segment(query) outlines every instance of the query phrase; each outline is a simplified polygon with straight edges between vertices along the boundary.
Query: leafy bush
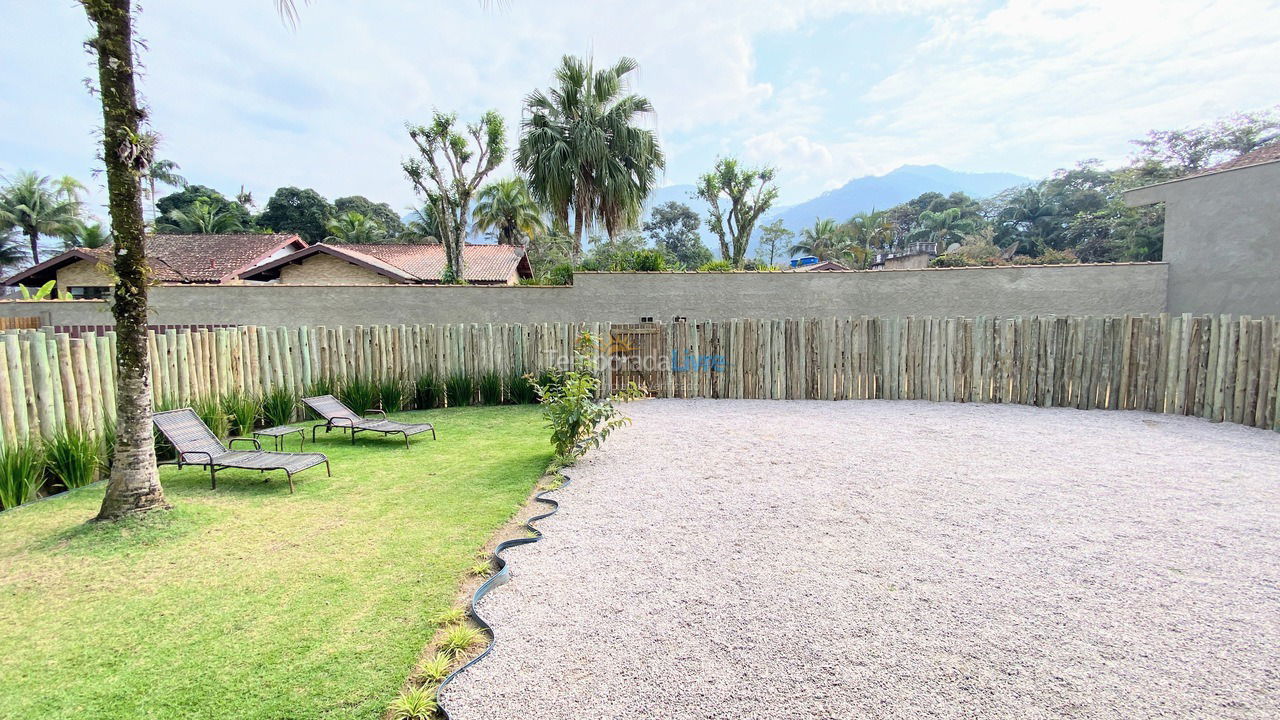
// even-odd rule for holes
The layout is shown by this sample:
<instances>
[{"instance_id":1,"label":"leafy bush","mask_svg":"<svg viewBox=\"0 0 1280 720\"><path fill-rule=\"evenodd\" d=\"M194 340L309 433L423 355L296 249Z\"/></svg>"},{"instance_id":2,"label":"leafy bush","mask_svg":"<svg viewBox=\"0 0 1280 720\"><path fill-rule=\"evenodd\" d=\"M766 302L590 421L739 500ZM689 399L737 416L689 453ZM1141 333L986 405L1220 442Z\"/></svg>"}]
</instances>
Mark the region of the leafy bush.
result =
<instances>
[{"instance_id":1,"label":"leafy bush","mask_svg":"<svg viewBox=\"0 0 1280 720\"><path fill-rule=\"evenodd\" d=\"M377 383L379 406L382 410L388 413L399 412L403 407L406 393L404 380L399 377L387 377Z\"/></svg>"},{"instance_id":2,"label":"leafy bush","mask_svg":"<svg viewBox=\"0 0 1280 720\"><path fill-rule=\"evenodd\" d=\"M375 407L380 400L380 390L377 384L368 379L352 377L348 379L342 386L338 394L339 399L358 415L362 416L369 410Z\"/></svg>"},{"instance_id":3,"label":"leafy bush","mask_svg":"<svg viewBox=\"0 0 1280 720\"><path fill-rule=\"evenodd\" d=\"M535 386L552 434L551 438L557 457L566 462L571 462L592 447L598 447L611 432L629 422L614 406L613 401L630 399L640 394L633 384L621 393L611 398L596 400L600 380L595 375L594 353L599 343L598 339L588 333L581 333L575 346L573 370L555 373L555 382L546 384L538 381Z\"/></svg>"},{"instance_id":4,"label":"leafy bush","mask_svg":"<svg viewBox=\"0 0 1280 720\"><path fill-rule=\"evenodd\" d=\"M445 384L447 403L449 407L457 407L471 405L474 395L474 386L472 378L462 373L455 373L446 380Z\"/></svg>"},{"instance_id":5,"label":"leafy bush","mask_svg":"<svg viewBox=\"0 0 1280 720\"><path fill-rule=\"evenodd\" d=\"M340 385L337 380L331 377L324 377L315 379L305 387L305 397L314 397L326 395L337 395Z\"/></svg>"},{"instance_id":6,"label":"leafy bush","mask_svg":"<svg viewBox=\"0 0 1280 720\"><path fill-rule=\"evenodd\" d=\"M453 658L450 654L443 652L437 652L434 656L423 664L420 674L429 681L438 683L448 676L453 662Z\"/></svg>"},{"instance_id":7,"label":"leafy bush","mask_svg":"<svg viewBox=\"0 0 1280 720\"><path fill-rule=\"evenodd\" d=\"M232 419L236 433L242 436L247 436L251 434L259 418L262 414L262 399L255 395L247 392L234 392L226 395L222 398L223 411Z\"/></svg>"},{"instance_id":8,"label":"leafy bush","mask_svg":"<svg viewBox=\"0 0 1280 720\"><path fill-rule=\"evenodd\" d=\"M502 403L503 386L501 376L493 372L489 372L481 376L479 382L479 393L482 404L487 405L497 405Z\"/></svg>"},{"instance_id":9,"label":"leafy bush","mask_svg":"<svg viewBox=\"0 0 1280 720\"><path fill-rule=\"evenodd\" d=\"M471 647L483 641L484 635L480 629L467 625L454 625L447 630L441 645L441 649L455 657L462 654Z\"/></svg>"},{"instance_id":10,"label":"leafy bush","mask_svg":"<svg viewBox=\"0 0 1280 720\"><path fill-rule=\"evenodd\" d=\"M562 263L551 268L547 276L549 284L560 286L567 286L573 284L573 265L566 263Z\"/></svg>"},{"instance_id":11,"label":"leafy bush","mask_svg":"<svg viewBox=\"0 0 1280 720\"><path fill-rule=\"evenodd\" d=\"M414 385L415 405L418 409L429 409L438 407L444 402L445 390L439 378L433 374L424 374L417 378Z\"/></svg>"},{"instance_id":12,"label":"leafy bush","mask_svg":"<svg viewBox=\"0 0 1280 720\"><path fill-rule=\"evenodd\" d=\"M50 474L68 490L85 486L95 481L101 468L105 467L104 451L99 439L86 432L67 428L55 433L46 443L44 449L46 465Z\"/></svg>"},{"instance_id":13,"label":"leafy bush","mask_svg":"<svg viewBox=\"0 0 1280 720\"><path fill-rule=\"evenodd\" d=\"M967 267L976 265L977 263L961 253L949 253L935 257L930 261L929 266L936 268L961 267Z\"/></svg>"},{"instance_id":14,"label":"leafy bush","mask_svg":"<svg viewBox=\"0 0 1280 720\"><path fill-rule=\"evenodd\" d=\"M725 260L713 260L698 267L697 270L701 272L729 272L735 269L731 263Z\"/></svg>"},{"instance_id":15,"label":"leafy bush","mask_svg":"<svg viewBox=\"0 0 1280 720\"><path fill-rule=\"evenodd\" d=\"M650 248L636 251L630 254L627 260L628 269L636 271L660 271L667 270L669 266L667 258L660 250Z\"/></svg>"},{"instance_id":16,"label":"leafy bush","mask_svg":"<svg viewBox=\"0 0 1280 720\"><path fill-rule=\"evenodd\" d=\"M507 380L507 393L508 401L517 404L530 404L537 401L537 395L530 377L522 374L514 374Z\"/></svg>"},{"instance_id":17,"label":"leafy bush","mask_svg":"<svg viewBox=\"0 0 1280 720\"><path fill-rule=\"evenodd\" d=\"M216 397L209 396L197 400L193 405L193 409L200 418L218 438L224 438L229 434L231 422L230 414L224 410L222 402Z\"/></svg>"},{"instance_id":18,"label":"leafy bush","mask_svg":"<svg viewBox=\"0 0 1280 720\"><path fill-rule=\"evenodd\" d=\"M1068 264L1075 264L1080 262L1078 258L1073 251L1069 250L1063 251L1047 248L1043 252L1039 257L1031 257L1023 255L1018 255L1013 258L1012 263L1016 265L1045 265Z\"/></svg>"},{"instance_id":19,"label":"leafy bush","mask_svg":"<svg viewBox=\"0 0 1280 720\"><path fill-rule=\"evenodd\" d=\"M114 457L117 435L115 417L106 417L98 439L102 448L103 470L109 470L114 462Z\"/></svg>"},{"instance_id":20,"label":"leafy bush","mask_svg":"<svg viewBox=\"0 0 1280 720\"><path fill-rule=\"evenodd\" d=\"M432 720L437 710L437 704L434 687L423 686L404 692L392 702L389 708L389 717L393 720Z\"/></svg>"},{"instance_id":21,"label":"leafy bush","mask_svg":"<svg viewBox=\"0 0 1280 720\"><path fill-rule=\"evenodd\" d=\"M265 422L270 426L288 425L294 420L299 397L293 392L285 388L276 387L262 397L262 415Z\"/></svg>"},{"instance_id":22,"label":"leafy bush","mask_svg":"<svg viewBox=\"0 0 1280 720\"><path fill-rule=\"evenodd\" d=\"M0 447L0 509L10 509L33 499L43 480L45 462L42 450L37 443L29 440Z\"/></svg>"}]
</instances>

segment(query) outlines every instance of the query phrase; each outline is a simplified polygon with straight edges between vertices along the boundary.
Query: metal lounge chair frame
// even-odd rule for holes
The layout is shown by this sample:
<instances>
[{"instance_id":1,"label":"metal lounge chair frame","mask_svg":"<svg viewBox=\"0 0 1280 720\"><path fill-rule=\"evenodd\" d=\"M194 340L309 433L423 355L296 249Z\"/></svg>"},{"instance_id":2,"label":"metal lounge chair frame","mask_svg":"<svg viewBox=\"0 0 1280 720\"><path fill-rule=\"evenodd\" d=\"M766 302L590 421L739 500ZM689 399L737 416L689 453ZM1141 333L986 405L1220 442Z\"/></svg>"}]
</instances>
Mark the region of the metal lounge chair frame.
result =
<instances>
[{"instance_id":1,"label":"metal lounge chair frame","mask_svg":"<svg viewBox=\"0 0 1280 720\"><path fill-rule=\"evenodd\" d=\"M433 425L426 423L408 424L386 419L386 413L381 410L370 410L366 413L377 413L383 417L379 421L358 415L333 395L302 397L303 402L326 421L323 425L313 425L312 436L314 443L317 429L323 427L327 433L334 429L350 430L352 444L354 444L356 434L362 431L383 433L384 435L403 434L406 447L409 448L409 436L430 431L434 441L437 437Z\"/></svg>"},{"instance_id":2,"label":"metal lounge chair frame","mask_svg":"<svg viewBox=\"0 0 1280 720\"><path fill-rule=\"evenodd\" d=\"M254 450L232 450L221 442L190 407L153 413L153 423L175 448L175 463L179 468L189 465L209 468L212 489L216 489L216 472L227 468L256 470L263 472L270 470L284 470L288 479L291 493L295 492L292 475L323 463L330 478L331 472L328 457L321 453L303 453L263 451L260 442L253 438L230 438L228 446L240 441L253 443Z\"/></svg>"}]
</instances>

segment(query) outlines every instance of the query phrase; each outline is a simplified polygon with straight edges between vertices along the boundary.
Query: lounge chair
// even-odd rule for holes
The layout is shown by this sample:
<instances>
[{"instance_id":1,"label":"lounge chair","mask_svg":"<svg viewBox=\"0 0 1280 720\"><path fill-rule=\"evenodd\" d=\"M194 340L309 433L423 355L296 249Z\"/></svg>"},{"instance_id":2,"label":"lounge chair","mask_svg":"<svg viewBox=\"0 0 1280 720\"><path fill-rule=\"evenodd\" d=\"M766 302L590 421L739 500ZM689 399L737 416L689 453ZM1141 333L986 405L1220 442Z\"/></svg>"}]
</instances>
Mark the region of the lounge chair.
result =
<instances>
[{"instance_id":1,"label":"lounge chair","mask_svg":"<svg viewBox=\"0 0 1280 720\"><path fill-rule=\"evenodd\" d=\"M313 397L303 397L302 401L325 420L324 426L316 425L311 428L314 442L317 428L324 427L326 434L335 428L351 431L353 445L356 433L361 431L378 432L386 435L403 434L407 449L410 436L430 431L434 440L437 436L433 427L430 423L409 424L388 420L383 410L371 410L367 412L380 414L383 419L378 420L361 417L332 395L325 395Z\"/></svg>"},{"instance_id":2,"label":"lounge chair","mask_svg":"<svg viewBox=\"0 0 1280 720\"><path fill-rule=\"evenodd\" d=\"M259 442L252 438L233 438L228 441L232 445L237 441L252 442L256 449L236 451L224 446L192 409L185 408L153 413L153 423L175 448L177 466L194 465L209 468L212 488L216 490L216 471L229 468L257 470L261 472L278 469L286 472L290 487L290 493L294 492L293 474L324 463L327 473L331 476L328 458L323 453L304 453L263 451Z\"/></svg>"}]
</instances>

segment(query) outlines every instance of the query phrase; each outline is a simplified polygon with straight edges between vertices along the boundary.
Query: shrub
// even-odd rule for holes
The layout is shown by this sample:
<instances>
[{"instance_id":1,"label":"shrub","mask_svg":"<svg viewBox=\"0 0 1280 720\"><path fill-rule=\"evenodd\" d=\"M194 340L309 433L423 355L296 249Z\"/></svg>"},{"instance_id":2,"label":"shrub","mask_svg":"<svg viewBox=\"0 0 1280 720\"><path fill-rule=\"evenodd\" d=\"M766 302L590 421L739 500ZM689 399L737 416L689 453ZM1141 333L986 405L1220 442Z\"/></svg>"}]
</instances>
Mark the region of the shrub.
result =
<instances>
[{"instance_id":1,"label":"shrub","mask_svg":"<svg viewBox=\"0 0 1280 720\"><path fill-rule=\"evenodd\" d=\"M474 645L480 643L484 637L482 631L477 628L466 625L454 625L447 630L441 645L442 650L456 658Z\"/></svg>"},{"instance_id":2,"label":"shrub","mask_svg":"<svg viewBox=\"0 0 1280 720\"><path fill-rule=\"evenodd\" d=\"M667 258L660 250L650 248L635 251L631 253L627 260L628 269L636 271L660 271L667 270L669 266Z\"/></svg>"},{"instance_id":3,"label":"shrub","mask_svg":"<svg viewBox=\"0 0 1280 720\"><path fill-rule=\"evenodd\" d=\"M315 379L305 387L305 397L313 397L327 395L337 395L339 384L336 379L329 377Z\"/></svg>"},{"instance_id":4,"label":"shrub","mask_svg":"<svg viewBox=\"0 0 1280 720\"><path fill-rule=\"evenodd\" d=\"M0 508L10 509L33 499L43 480L44 460L42 449L36 442L29 440L0 447Z\"/></svg>"},{"instance_id":5,"label":"shrub","mask_svg":"<svg viewBox=\"0 0 1280 720\"><path fill-rule=\"evenodd\" d=\"M936 257L931 260L928 266L936 268L959 267L968 267L977 264L972 260L961 253L947 253Z\"/></svg>"},{"instance_id":6,"label":"shrub","mask_svg":"<svg viewBox=\"0 0 1280 720\"><path fill-rule=\"evenodd\" d=\"M293 392L285 388L277 387L265 394L262 398L262 417L269 426L287 425L294 420L299 397Z\"/></svg>"},{"instance_id":7,"label":"shrub","mask_svg":"<svg viewBox=\"0 0 1280 720\"><path fill-rule=\"evenodd\" d=\"M225 395L222 399L222 406L225 413L232 419L236 433L242 436L247 436L251 434L259 418L262 414L263 404L261 398L248 392L235 392Z\"/></svg>"},{"instance_id":8,"label":"shrub","mask_svg":"<svg viewBox=\"0 0 1280 720\"><path fill-rule=\"evenodd\" d=\"M503 391L503 383L500 375L494 372L488 372L481 376L478 384L479 388L479 393L482 404L487 405L497 405L502 403Z\"/></svg>"},{"instance_id":9,"label":"shrub","mask_svg":"<svg viewBox=\"0 0 1280 720\"><path fill-rule=\"evenodd\" d=\"M352 377L348 379L342 386L338 394L339 399L358 415L362 416L375 406L380 401L380 394L378 386L370 380Z\"/></svg>"},{"instance_id":10,"label":"shrub","mask_svg":"<svg viewBox=\"0 0 1280 720\"><path fill-rule=\"evenodd\" d=\"M468 376L462 373L455 373L446 380L445 384L447 403L450 407L457 407L470 405L474 396L474 389L473 380Z\"/></svg>"},{"instance_id":11,"label":"shrub","mask_svg":"<svg viewBox=\"0 0 1280 720\"><path fill-rule=\"evenodd\" d=\"M453 662L452 656L445 652L437 652L434 656L423 664L420 675L429 681L438 683L448 676Z\"/></svg>"},{"instance_id":12,"label":"shrub","mask_svg":"<svg viewBox=\"0 0 1280 720\"><path fill-rule=\"evenodd\" d=\"M404 692L392 702L388 710L391 720L432 720L437 710L437 704L434 687L423 686Z\"/></svg>"},{"instance_id":13,"label":"shrub","mask_svg":"<svg viewBox=\"0 0 1280 720\"><path fill-rule=\"evenodd\" d=\"M613 404L614 399L626 400L640 395L633 383L619 395L601 400L596 399L600 381L595 374L594 352L599 343L598 339L588 333L581 333L575 346L573 370L556 374L556 383L545 385L540 382L535 384L545 417L552 432L551 440L557 456L569 463L592 447L598 447L613 430L628 423L629 419L622 415Z\"/></svg>"},{"instance_id":14,"label":"shrub","mask_svg":"<svg viewBox=\"0 0 1280 720\"><path fill-rule=\"evenodd\" d=\"M445 391L440 379L433 374L424 374L417 378L414 385L415 405L418 409L429 409L438 407L444 402Z\"/></svg>"},{"instance_id":15,"label":"shrub","mask_svg":"<svg viewBox=\"0 0 1280 720\"><path fill-rule=\"evenodd\" d=\"M382 410L388 413L400 412L403 408L406 393L404 380L399 377L387 377L377 383L379 406Z\"/></svg>"},{"instance_id":16,"label":"shrub","mask_svg":"<svg viewBox=\"0 0 1280 720\"><path fill-rule=\"evenodd\" d=\"M1040 256L1036 257L1031 257L1023 255L1018 255L1013 258L1012 263L1019 265L1041 265L1074 264L1079 263L1079 259L1071 250L1061 251L1050 248L1046 248Z\"/></svg>"},{"instance_id":17,"label":"shrub","mask_svg":"<svg viewBox=\"0 0 1280 720\"><path fill-rule=\"evenodd\" d=\"M231 422L230 414L224 410L222 402L217 397L207 396L196 401L193 405L193 409L200 418L218 438L224 438L229 434Z\"/></svg>"},{"instance_id":18,"label":"shrub","mask_svg":"<svg viewBox=\"0 0 1280 720\"><path fill-rule=\"evenodd\" d=\"M703 264L696 269L701 272L730 272L734 270L733 264L725 260L714 260Z\"/></svg>"},{"instance_id":19,"label":"shrub","mask_svg":"<svg viewBox=\"0 0 1280 720\"><path fill-rule=\"evenodd\" d=\"M562 263L551 268L547 275L548 284L559 286L568 286L573 284L573 265L566 263Z\"/></svg>"},{"instance_id":20,"label":"shrub","mask_svg":"<svg viewBox=\"0 0 1280 720\"><path fill-rule=\"evenodd\" d=\"M517 404L530 404L537 401L537 395L529 376L521 374L514 374L508 379L507 386L507 393L508 401Z\"/></svg>"},{"instance_id":21,"label":"shrub","mask_svg":"<svg viewBox=\"0 0 1280 720\"><path fill-rule=\"evenodd\" d=\"M103 469L110 469L114 461L115 446L117 437L115 417L106 417L99 438L102 449Z\"/></svg>"},{"instance_id":22,"label":"shrub","mask_svg":"<svg viewBox=\"0 0 1280 720\"><path fill-rule=\"evenodd\" d=\"M85 486L95 481L101 468L105 466L103 449L98 438L79 430L63 429L52 436L46 443L44 449L46 466L50 474L68 490Z\"/></svg>"}]
</instances>

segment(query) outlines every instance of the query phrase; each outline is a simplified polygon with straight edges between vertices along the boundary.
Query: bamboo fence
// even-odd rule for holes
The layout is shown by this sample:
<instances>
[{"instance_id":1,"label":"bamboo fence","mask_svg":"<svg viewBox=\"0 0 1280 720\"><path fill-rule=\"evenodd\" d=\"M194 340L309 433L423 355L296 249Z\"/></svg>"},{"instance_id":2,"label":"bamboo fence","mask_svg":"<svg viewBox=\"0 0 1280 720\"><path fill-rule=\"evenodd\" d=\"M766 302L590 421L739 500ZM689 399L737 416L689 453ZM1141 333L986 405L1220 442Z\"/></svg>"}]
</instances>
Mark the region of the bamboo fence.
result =
<instances>
[{"instance_id":1,"label":"bamboo fence","mask_svg":"<svg viewBox=\"0 0 1280 720\"><path fill-rule=\"evenodd\" d=\"M1011 403L1086 409L1123 409L1187 415L1280 431L1280 323L1273 317L1163 315L1099 317L855 317L812 319L696 321L647 324L642 347L630 341L638 327L595 323L197 328L150 331L151 379L156 402L172 407L200 398L238 392L262 393L279 387L300 394L318 380L375 379L495 373L505 377L568 365L578 333L589 332L608 340L597 351L606 393L617 383L639 378L653 396L770 399L918 399L938 401ZM3 441L49 435L65 427L96 432L114 417L115 333L74 337L43 327L0 333L0 422Z\"/></svg>"}]
</instances>

